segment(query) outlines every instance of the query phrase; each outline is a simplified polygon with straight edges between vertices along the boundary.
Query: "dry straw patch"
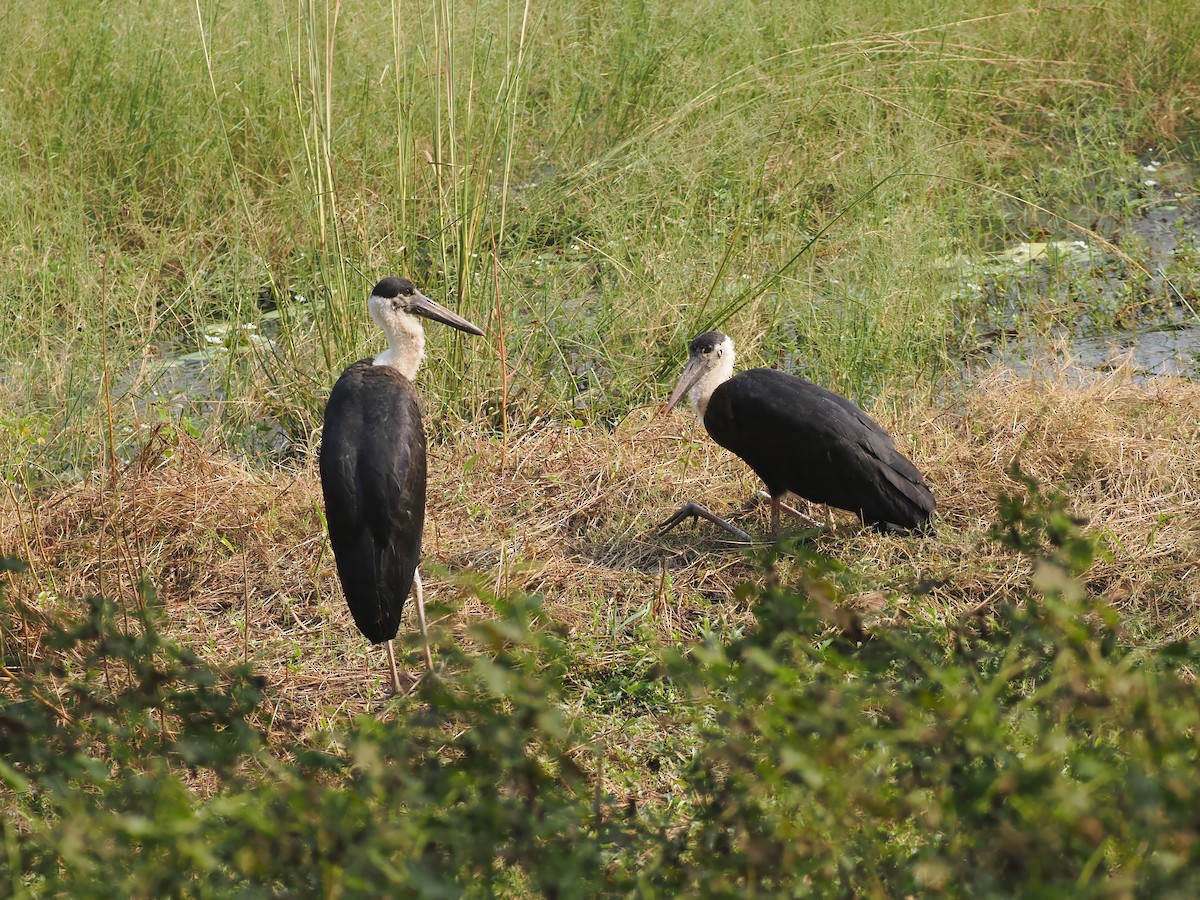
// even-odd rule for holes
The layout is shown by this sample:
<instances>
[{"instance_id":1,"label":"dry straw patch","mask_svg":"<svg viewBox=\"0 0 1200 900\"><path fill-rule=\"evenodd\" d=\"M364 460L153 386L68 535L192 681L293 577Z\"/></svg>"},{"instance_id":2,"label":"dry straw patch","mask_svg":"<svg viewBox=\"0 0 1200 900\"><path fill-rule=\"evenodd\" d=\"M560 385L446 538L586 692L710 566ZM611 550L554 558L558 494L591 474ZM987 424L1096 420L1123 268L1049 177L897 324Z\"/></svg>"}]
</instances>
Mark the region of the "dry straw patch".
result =
<instances>
[{"instance_id":1,"label":"dry straw patch","mask_svg":"<svg viewBox=\"0 0 1200 900\"><path fill-rule=\"evenodd\" d=\"M1087 519L1089 531L1099 536L1105 552L1085 575L1089 588L1105 596L1122 613L1137 639L1155 642L1197 635L1195 616L1200 591L1200 385L1169 377L1138 384L1127 370L1079 381L1061 372L1030 381L995 373L966 399L958 421L940 421L941 460L935 469L955 480L940 491L948 501L945 511L965 534L981 534L997 489L1006 489L1004 473L1011 459L1019 459L1024 470L1041 482L1060 486L1071 496L1073 511ZM979 555L958 556L948 601L985 602L1024 571L994 549L979 548Z\"/></svg>"},{"instance_id":2,"label":"dry straw patch","mask_svg":"<svg viewBox=\"0 0 1200 900\"><path fill-rule=\"evenodd\" d=\"M989 539L997 492L1015 488L1005 473L1013 459L1043 482L1063 485L1107 550L1086 577L1123 612L1133 640L1153 642L1196 635L1195 610L1200 592L1200 386L1165 378L1141 385L1122 372L1081 383L1060 377L1030 381L997 372L942 409L919 409L884 420L932 482L941 514L936 536L889 536L861 530L839 514L837 531L815 537L815 547L845 563L852 604L875 620L946 619L995 601L1029 579L1028 566ZM687 640L701 628L748 622L750 611L732 594L737 583L759 577L754 564L708 525L659 537L653 527L689 498L736 517L753 533L765 533L766 513L740 511L759 485L741 462L714 445L696 422L639 408L615 432L543 426L510 435L506 449L497 438L465 434L432 447L425 556L436 572L428 579L431 601L453 601L439 625L459 633L486 610L460 579L441 577L435 568L476 572L491 587L539 592L596 667L621 666L638 642ZM190 441L169 442L157 435L114 482L102 473L52 496L33 498L10 492L0 515L0 550L29 560L32 573L15 579L9 589L33 606L54 607L98 591L134 604L138 579L154 583L174 635L216 660L250 659L269 682L267 712L274 730L292 734L349 712L367 710L383 696L381 660L352 628L324 537L315 467L261 474ZM27 655L42 652L34 626L13 637ZM415 666L419 651L410 643L408 659Z\"/></svg>"}]
</instances>

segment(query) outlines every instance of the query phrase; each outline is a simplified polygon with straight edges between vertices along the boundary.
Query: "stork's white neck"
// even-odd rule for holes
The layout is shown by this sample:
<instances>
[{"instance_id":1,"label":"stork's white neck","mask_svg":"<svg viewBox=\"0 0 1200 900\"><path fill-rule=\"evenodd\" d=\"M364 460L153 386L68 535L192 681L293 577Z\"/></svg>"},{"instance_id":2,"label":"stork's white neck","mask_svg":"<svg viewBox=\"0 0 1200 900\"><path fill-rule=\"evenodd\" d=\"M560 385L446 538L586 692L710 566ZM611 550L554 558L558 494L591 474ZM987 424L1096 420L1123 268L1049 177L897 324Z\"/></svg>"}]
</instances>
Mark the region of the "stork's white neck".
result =
<instances>
[{"instance_id":1,"label":"stork's white neck","mask_svg":"<svg viewBox=\"0 0 1200 900\"><path fill-rule=\"evenodd\" d=\"M388 349L375 357L373 364L390 366L396 369L410 381L415 381L416 374L425 358L425 341L423 329L417 317L401 310L394 309L389 300L372 296L368 302L369 312L372 319L386 334L388 341Z\"/></svg>"},{"instance_id":2,"label":"stork's white neck","mask_svg":"<svg viewBox=\"0 0 1200 900\"><path fill-rule=\"evenodd\" d=\"M720 354L713 365L690 389L688 393L690 403L697 416L703 420L712 392L720 385L733 376L735 353L731 338L727 338L719 348Z\"/></svg>"}]
</instances>

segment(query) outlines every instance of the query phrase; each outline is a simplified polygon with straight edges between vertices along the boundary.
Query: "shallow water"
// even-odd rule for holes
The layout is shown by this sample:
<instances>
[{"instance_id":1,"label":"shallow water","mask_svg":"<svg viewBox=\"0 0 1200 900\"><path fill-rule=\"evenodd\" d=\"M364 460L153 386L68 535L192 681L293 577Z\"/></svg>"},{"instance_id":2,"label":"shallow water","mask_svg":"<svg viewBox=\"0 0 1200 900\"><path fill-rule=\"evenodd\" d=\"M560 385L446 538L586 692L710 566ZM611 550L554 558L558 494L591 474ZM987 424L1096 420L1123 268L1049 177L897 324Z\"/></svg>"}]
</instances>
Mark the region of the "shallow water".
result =
<instances>
[{"instance_id":1,"label":"shallow water","mask_svg":"<svg viewBox=\"0 0 1200 900\"><path fill-rule=\"evenodd\" d=\"M1068 370L1083 376L1128 366L1136 379L1143 381L1164 375L1200 379L1200 319L1196 302L1200 289L1200 205L1197 201L1199 166L1178 161L1164 162L1151 153L1141 161L1138 174L1144 200L1140 214L1110 231L1105 239L1139 261L1137 266L1097 241L1076 235L1061 239L1017 244L985 260L965 262L962 295L974 330L974 340L965 342L964 362L968 372L1002 365L1020 374Z\"/></svg>"},{"instance_id":2,"label":"shallow water","mask_svg":"<svg viewBox=\"0 0 1200 900\"><path fill-rule=\"evenodd\" d=\"M1172 327L1155 327L1123 330L1093 337L1071 336L1064 331L1055 335L1017 338L994 348L986 357L988 366L1002 366L1022 375L1033 375L1051 371L1073 373L1082 378L1092 374L1109 372L1128 367L1134 379L1141 382L1162 376L1179 376L1200 381L1200 323Z\"/></svg>"}]
</instances>

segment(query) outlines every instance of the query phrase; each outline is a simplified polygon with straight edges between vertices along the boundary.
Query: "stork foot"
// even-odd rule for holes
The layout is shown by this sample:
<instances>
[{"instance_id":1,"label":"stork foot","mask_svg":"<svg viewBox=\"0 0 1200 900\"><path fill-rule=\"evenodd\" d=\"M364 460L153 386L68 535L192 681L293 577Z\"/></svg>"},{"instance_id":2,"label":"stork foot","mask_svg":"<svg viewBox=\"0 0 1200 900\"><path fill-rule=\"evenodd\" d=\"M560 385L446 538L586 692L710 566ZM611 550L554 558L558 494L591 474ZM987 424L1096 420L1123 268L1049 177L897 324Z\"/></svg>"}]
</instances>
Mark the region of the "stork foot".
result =
<instances>
[{"instance_id":1,"label":"stork foot","mask_svg":"<svg viewBox=\"0 0 1200 900\"><path fill-rule=\"evenodd\" d=\"M402 671L397 664L393 641L386 641L385 645L389 666L390 695L397 697L409 695L414 691L428 673L419 673L411 671Z\"/></svg>"},{"instance_id":2,"label":"stork foot","mask_svg":"<svg viewBox=\"0 0 1200 900\"><path fill-rule=\"evenodd\" d=\"M394 644L393 640L388 640L385 645L389 664L392 693L398 695L405 692L402 687L400 676L395 656Z\"/></svg>"},{"instance_id":3,"label":"stork foot","mask_svg":"<svg viewBox=\"0 0 1200 900\"><path fill-rule=\"evenodd\" d=\"M749 543L753 540L749 534L714 514L698 503L688 502L668 519L657 527L660 534L664 534L676 527L683 521L688 518L695 520L702 518L724 529L740 541Z\"/></svg>"},{"instance_id":4,"label":"stork foot","mask_svg":"<svg viewBox=\"0 0 1200 900\"><path fill-rule=\"evenodd\" d=\"M779 510L786 512L798 519L808 528L820 528L827 525L832 531L833 526L829 517L829 510L826 506L827 522L823 523L800 511L791 505L780 500L776 503L767 492L759 490L755 495L758 500L772 502L773 506L773 518L776 518L774 529L778 531L777 517L775 513Z\"/></svg>"}]
</instances>

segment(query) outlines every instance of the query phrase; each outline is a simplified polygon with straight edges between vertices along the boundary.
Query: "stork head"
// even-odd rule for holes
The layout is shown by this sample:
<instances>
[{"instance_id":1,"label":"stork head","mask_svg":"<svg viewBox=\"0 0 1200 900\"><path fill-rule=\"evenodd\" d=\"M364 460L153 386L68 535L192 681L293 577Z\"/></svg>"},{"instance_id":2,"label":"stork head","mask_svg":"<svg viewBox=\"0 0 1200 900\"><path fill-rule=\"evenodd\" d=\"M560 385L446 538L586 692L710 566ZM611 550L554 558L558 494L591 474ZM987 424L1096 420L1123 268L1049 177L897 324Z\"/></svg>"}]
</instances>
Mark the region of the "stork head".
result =
<instances>
[{"instance_id":1,"label":"stork head","mask_svg":"<svg viewBox=\"0 0 1200 900\"><path fill-rule=\"evenodd\" d=\"M735 357L733 342L727 335L719 332L705 332L696 337L689 345L689 360L665 407L665 413L669 413L686 393L689 397L690 403L698 416L703 417L713 390L732 376Z\"/></svg>"},{"instance_id":2,"label":"stork head","mask_svg":"<svg viewBox=\"0 0 1200 900\"><path fill-rule=\"evenodd\" d=\"M409 380L413 380L424 357L424 336L423 329L417 317L423 317L446 324L473 335L483 335L483 331L465 319L421 293L408 278L387 277L377 283L368 301L368 308L371 319L387 334L389 346L387 350L375 358L374 365L389 365L397 369Z\"/></svg>"}]
</instances>

